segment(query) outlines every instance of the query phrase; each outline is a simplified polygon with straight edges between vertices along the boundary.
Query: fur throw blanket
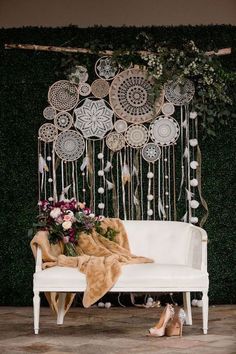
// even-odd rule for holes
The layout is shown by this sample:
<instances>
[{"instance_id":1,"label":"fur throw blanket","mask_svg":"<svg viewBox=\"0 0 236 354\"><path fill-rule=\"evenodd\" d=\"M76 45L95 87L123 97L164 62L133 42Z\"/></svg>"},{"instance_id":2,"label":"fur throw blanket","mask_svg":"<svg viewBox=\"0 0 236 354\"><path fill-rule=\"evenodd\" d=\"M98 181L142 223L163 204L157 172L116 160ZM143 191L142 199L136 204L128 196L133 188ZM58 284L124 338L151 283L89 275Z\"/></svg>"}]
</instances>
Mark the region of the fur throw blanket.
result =
<instances>
[{"instance_id":1,"label":"fur throw blanket","mask_svg":"<svg viewBox=\"0 0 236 354\"><path fill-rule=\"evenodd\" d=\"M91 234L81 233L76 248L77 257L68 257L62 254L64 245L61 243L55 245L49 243L47 231L38 231L30 243L33 254L36 258L37 245L42 248L43 269L54 266L71 267L75 267L86 275L87 287L84 292L83 301L84 307L88 307L96 302L110 290L118 279L122 269L122 265L134 263L149 263L153 262L151 259L131 254L128 241L127 233L121 220L117 219L106 218L101 222L104 229L110 227L118 231L113 242L93 231ZM58 311L58 294L51 293L46 296L53 310ZM75 294L67 294L66 298L65 311L69 309Z\"/></svg>"}]
</instances>

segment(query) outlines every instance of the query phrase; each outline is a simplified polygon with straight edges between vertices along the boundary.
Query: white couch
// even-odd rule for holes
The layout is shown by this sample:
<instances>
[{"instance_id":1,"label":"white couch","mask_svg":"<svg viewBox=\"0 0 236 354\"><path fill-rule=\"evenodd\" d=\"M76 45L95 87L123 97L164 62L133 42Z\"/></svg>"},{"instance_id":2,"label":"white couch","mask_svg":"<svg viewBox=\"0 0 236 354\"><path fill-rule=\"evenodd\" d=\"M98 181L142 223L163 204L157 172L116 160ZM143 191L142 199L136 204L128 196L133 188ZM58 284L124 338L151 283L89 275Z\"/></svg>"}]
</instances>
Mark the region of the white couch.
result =
<instances>
[{"instance_id":1,"label":"white couch","mask_svg":"<svg viewBox=\"0 0 236 354\"><path fill-rule=\"evenodd\" d=\"M192 325L190 292L202 292L203 308L202 307L203 321L203 333L206 334L208 327L208 291L209 283L207 269L207 235L205 231L200 228L187 223L168 221L144 221L131 220L123 222L127 231L132 254L144 256L154 259L154 263L146 264L135 264L123 266L122 273L118 281L110 291L113 292L131 292L135 293L140 292L144 293L159 292L183 292L184 307L187 315L186 324ZM44 270L42 270L42 263L41 250L37 248L36 269L34 276L34 297L33 301L34 307L34 330L37 335L39 330L40 292L60 292L59 303L59 311L57 319L57 324L62 324L64 317L64 301L66 292L84 292L86 285L85 275L75 268L59 267L58 266Z\"/></svg>"}]
</instances>

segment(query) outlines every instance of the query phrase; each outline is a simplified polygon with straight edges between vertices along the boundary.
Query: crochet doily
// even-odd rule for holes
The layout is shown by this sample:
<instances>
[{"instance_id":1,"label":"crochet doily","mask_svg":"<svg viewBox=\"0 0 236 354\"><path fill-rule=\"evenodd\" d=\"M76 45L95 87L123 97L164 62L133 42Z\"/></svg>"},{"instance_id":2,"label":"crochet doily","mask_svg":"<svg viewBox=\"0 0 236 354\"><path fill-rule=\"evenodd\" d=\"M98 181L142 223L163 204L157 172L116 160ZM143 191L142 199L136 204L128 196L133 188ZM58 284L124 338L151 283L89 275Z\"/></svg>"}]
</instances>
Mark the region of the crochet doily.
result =
<instances>
[{"instance_id":1,"label":"crochet doily","mask_svg":"<svg viewBox=\"0 0 236 354\"><path fill-rule=\"evenodd\" d=\"M78 91L81 96L88 96L91 92L91 86L87 83L81 83L79 86Z\"/></svg>"},{"instance_id":2,"label":"crochet doily","mask_svg":"<svg viewBox=\"0 0 236 354\"><path fill-rule=\"evenodd\" d=\"M66 130L70 129L73 123L73 118L70 113L69 113L65 111L63 112L59 112L54 119L54 123L56 127L60 130Z\"/></svg>"},{"instance_id":3,"label":"crochet doily","mask_svg":"<svg viewBox=\"0 0 236 354\"><path fill-rule=\"evenodd\" d=\"M164 85L165 95L166 99L171 103L175 105L180 106L189 103L192 99L194 95L195 92L195 88L193 82L187 79L185 79L181 84L175 81L169 81Z\"/></svg>"},{"instance_id":4,"label":"crochet doily","mask_svg":"<svg viewBox=\"0 0 236 354\"><path fill-rule=\"evenodd\" d=\"M142 150L142 157L148 162L154 162L158 160L160 158L161 154L161 150L159 146L158 146L154 143L149 143L145 145Z\"/></svg>"},{"instance_id":5,"label":"crochet doily","mask_svg":"<svg viewBox=\"0 0 236 354\"><path fill-rule=\"evenodd\" d=\"M55 109L63 111L67 111L73 109L76 105L78 101L79 97L79 94L76 86L70 82L66 80L62 80L54 83L49 89L48 96L48 100L49 102Z\"/></svg>"},{"instance_id":6,"label":"crochet doily","mask_svg":"<svg viewBox=\"0 0 236 354\"><path fill-rule=\"evenodd\" d=\"M93 95L97 98L103 98L107 96L109 92L109 86L108 82L102 79L98 79L94 81L93 82L91 85L91 91Z\"/></svg>"},{"instance_id":7,"label":"crochet doily","mask_svg":"<svg viewBox=\"0 0 236 354\"><path fill-rule=\"evenodd\" d=\"M149 121L153 118L153 104L151 100L151 92L152 86L145 72L135 68L124 71L117 75L111 84L109 96L111 105L116 114L121 118L131 123L141 123Z\"/></svg>"},{"instance_id":8,"label":"crochet doily","mask_svg":"<svg viewBox=\"0 0 236 354\"><path fill-rule=\"evenodd\" d=\"M150 132L152 140L157 144L161 145L166 146L174 144L177 140L179 136L180 128L179 130L179 125L176 120L170 117L160 116L150 125Z\"/></svg>"},{"instance_id":9,"label":"crochet doily","mask_svg":"<svg viewBox=\"0 0 236 354\"><path fill-rule=\"evenodd\" d=\"M52 120L54 119L56 115L56 111L55 108L51 107L53 106L49 106L47 107L43 110L43 114L44 118L48 120Z\"/></svg>"},{"instance_id":10,"label":"crochet doily","mask_svg":"<svg viewBox=\"0 0 236 354\"><path fill-rule=\"evenodd\" d=\"M59 158L66 161L73 161L78 159L83 155L85 148L85 144L83 136L78 132L71 130L67 130L69 131L64 131L59 134L56 140L55 145L55 151Z\"/></svg>"},{"instance_id":11,"label":"crochet doily","mask_svg":"<svg viewBox=\"0 0 236 354\"><path fill-rule=\"evenodd\" d=\"M123 135L119 133L115 132L112 132L108 134L106 138L106 144L109 149L115 152L121 150L125 145L125 139Z\"/></svg>"},{"instance_id":12,"label":"crochet doily","mask_svg":"<svg viewBox=\"0 0 236 354\"><path fill-rule=\"evenodd\" d=\"M113 115L113 111L108 107L106 102L102 99L98 100L94 100L87 98L83 101L82 105L74 110L75 116L76 116L75 127L80 130L85 138L93 137L98 138L103 138L105 134L113 128L113 121L112 123Z\"/></svg>"},{"instance_id":13,"label":"crochet doily","mask_svg":"<svg viewBox=\"0 0 236 354\"><path fill-rule=\"evenodd\" d=\"M128 145L134 148L140 148L148 142L149 136L147 128L143 125L142 124L136 125L138 124L134 124L130 126L129 126L125 133L125 139Z\"/></svg>"},{"instance_id":14,"label":"crochet doily","mask_svg":"<svg viewBox=\"0 0 236 354\"><path fill-rule=\"evenodd\" d=\"M54 124L49 123L45 123L39 128L38 135L39 139L45 142L50 142L54 141L57 135L57 129Z\"/></svg>"},{"instance_id":15,"label":"crochet doily","mask_svg":"<svg viewBox=\"0 0 236 354\"><path fill-rule=\"evenodd\" d=\"M128 126L126 121L120 119L118 120L114 123L114 127L115 129L118 133L122 133L126 131Z\"/></svg>"},{"instance_id":16,"label":"crochet doily","mask_svg":"<svg viewBox=\"0 0 236 354\"><path fill-rule=\"evenodd\" d=\"M167 103L164 103L161 109L163 114L166 116L170 116L174 114L175 110L175 108L173 104L169 102L165 102Z\"/></svg>"},{"instance_id":17,"label":"crochet doily","mask_svg":"<svg viewBox=\"0 0 236 354\"><path fill-rule=\"evenodd\" d=\"M101 57L103 58L98 59L96 63L95 64L95 71L98 77L102 78L100 79L110 80L114 78L117 74L118 72L118 68L111 59L112 58L105 57Z\"/></svg>"}]
</instances>

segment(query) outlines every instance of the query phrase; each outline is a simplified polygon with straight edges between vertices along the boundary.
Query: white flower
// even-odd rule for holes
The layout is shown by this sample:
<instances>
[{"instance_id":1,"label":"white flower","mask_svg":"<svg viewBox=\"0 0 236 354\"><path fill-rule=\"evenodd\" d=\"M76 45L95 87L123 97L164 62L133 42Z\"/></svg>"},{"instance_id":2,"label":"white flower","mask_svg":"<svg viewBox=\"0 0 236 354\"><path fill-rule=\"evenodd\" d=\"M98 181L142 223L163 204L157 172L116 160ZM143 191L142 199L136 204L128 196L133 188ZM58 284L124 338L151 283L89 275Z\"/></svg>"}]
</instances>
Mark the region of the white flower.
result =
<instances>
[{"instance_id":1,"label":"white flower","mask_svg":"<svg viewBox=\"0 0 236 354\"><path fill-rule=\"evenodd\" d=\"M70 229L72 225L72 222L70 221L64 221L62 224L63 229L66 230Z\"/></svg>"},{"instance_id":2,"label":"white flower","mask_svg":"<svg viewBox=\"0 0 236 354\"><path fill-rule=\"evenodd\" d=\"M66 215L68 215L72 217L74 216L74 214L71 210L67 210L66 213Z\"/></svg>"},{"instance_id":3,"label":"white flower","mask_svg":"<svg viewBox=\"0 0 236 354\"><path fill-rule=\"evenodd\" d=\"M95 214L94 213L90 213L89 216L89 217L94 218L95 216Z\"/></svg>"},{"instance_id":4,"label":"white flower","mask_svg":"<svg viewBox=\"0 0 236 354\"><path fill-rule=\"evenodd\" d=\"M56 207L57 208L52 209L50 213L50 216L54 219L58 218L61 214L61 212L60 208Z\"/></svg>"},{"instance_id":5,"label":"white flower","mask_svg":"<svg viewBox=\"0 0 236 354\"><path fill-rule=\"evenodd\" d=\"M197 112L190 112L190 117L191 119L195 119L197 116Z\"/></svg>"}]
</instances>

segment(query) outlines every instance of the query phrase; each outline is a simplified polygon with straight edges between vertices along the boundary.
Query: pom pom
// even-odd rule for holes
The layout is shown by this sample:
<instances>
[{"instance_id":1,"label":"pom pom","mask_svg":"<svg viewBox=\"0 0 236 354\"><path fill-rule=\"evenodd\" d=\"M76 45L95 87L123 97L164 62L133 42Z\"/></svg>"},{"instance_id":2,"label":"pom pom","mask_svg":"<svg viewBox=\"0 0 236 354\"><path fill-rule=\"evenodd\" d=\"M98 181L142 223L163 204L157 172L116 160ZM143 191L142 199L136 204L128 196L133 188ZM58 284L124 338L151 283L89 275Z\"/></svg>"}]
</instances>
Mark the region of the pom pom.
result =
<instances>
[{"instance_id":1,"label":"pom pom","mask_svg":"<svg viewBox=\"0 0 236 354\"><path fill-rule=\"evenodd\" d=\"M99 203L98 206L99 209L104 209L105 205L104 203Z\"/></svg>"},{"instance_id":2,"label":"pom pom","mask_svg":"<svg viewBox=\"0 0 236 354\"><path fill-rule=\"evenodd\" d=\"M48 199L49 201L53 201L55 199L53 197L49 197Z\"/></svg>"},{"instance_id":3,"label":"pom pom","mask_svg":"<svg viewBox=\"0 0 236 354\"><path fill-rule=\"evenodd\" d=\"M105 308L109 309L111 307L111 303L110 302L106 302L105 304Z\"/></svg>"},{"instance_id":4,"label":"pom pom","mask_svg":"<svg viewBox=\"0 0 236 354\"><path fill-rule=\"evenodd\" d=\"M198 140L196 139L191 139L190 138L189 143L192 147L194 147L198 145Z\"/></svg>"},{"instance_id":5,"label":"pom pom","mask_svg":"<svg viewBox=\"0 0 236 354\"><path fill-rule=\"evenodd\" d=\"M98 176L104 176L104 171L103 170L99 170L98 172Z\"/></svg>"},{"instance_id":6,"label":"pom pom","mask_svg":"<svg viewBox=\"0 0 236 354\"><path fill-rule=\"evenodd\" d=\"M197 116L197 112L193 111L195 112L190 112L190 117L191 119L195 119Z\"/></svg>"},{"instance_id":7,"label":"pom pom","mask_svg":"<svg viewBox=\"0 0 236 354\"><path fill-rule=\"evenodd\" d=\"M98 189L98 193L101 194L105 193L104 192L104 188L103 187L99 187Z\"/></svg>"},{"instance_id":8,"label":"pom pom","mask_svg":"<svg viewBox=\"0 0 236 354\"><path fill-rule=\"evenodd\" d=\"M153 210L151 209L150 208L147 212L148 216L152 216L153 214Z\"/></svg>"},{"instance_id":9,"label":"pom pom","mask_svg":"<svg viewBox=\"0 0 236 354\"><path fill-rule=\"evenodd\" d=\"M199 202L196 200L191 200L190 203L191 208L195 209L199 207Z\"/></svg>"},{"instance_id":10,"label":"pom pom","mask_svg":"<svg viewBox=\"0 0 236 354\"><path fill-rule=\"evenodd\" d=\"M154 197L152 194L148 194L150 195L147 195L147 199L150 201L152 201Z\"/></svg>"},{"instance_id":11,"label":"pom pom","mask_svg":"<svg viewBox=\"0 0 236 354\"><path fill-rule=\"evenodd\" d=\"M199 165L197 161L192 161L190 162L190 166L192 169L196 169L198 166Z\"/></svg>"},{"instance_id":12,"label":"pom pom","mask_svg":"<svg viewBox=\"0 0 236 354\"><path fill-rule=\"evenodd\" d=\"M148 172L147 174L147 178L151 179L152 177L153 179L154 174L152 172Z\"/></svg>"},{"instance_id":13,"label":"pom pom","mask_svg":"<svg viewBox=\"0 0 236 354\"><path fill-rule=\"evenodd\" d=\"M47 161L51 161L52 160L51 156L47 156Z\"/></svg>"},{"instance_id":14,"label":"pom pom","mask_svg":"<svg viewBox=\"0 0 236 354\"><path fill-rule=\"evenodd\" d=\"M103 302L99 302L98 305L99 308L104 308L105 304Z\"/></svg>"},{"instance_id":15,"label":"pom pom","mask_svg":"<svg viewBox=\"0 0 236 354\"><path fill-rule=\"evenodd\" d=\"M49 183L53 182L53 180L54 179L50 178L48 180Z\"/></svg>"},{"instance_id":16,"label":"pom pom","mask_svg":"<svg viewBox=\"0 0 236 354\"><path fill-rule=\"evenodd\" d=\"M97 155L98 159L103 159L104 157L103 153L100 153Z\"/></svg>"},{"instance_id":17,"label":"pom pom","mask_svg":"<svg viewBox=\"0 0 236 354\"><path fill-rule=\"evenodd\" d=\"M190 184L192 187L196 187L198 184L198 183L197 179L192 179L190 180Z\"/></svg>"},{"instance_id":18,"label":"pom pom","mask_svg":"<svg viewBox=\"0 0 236 354\"><path fill-rule=\"evenodd\" d=\"M193 299L192 302L192 306L196 307L198 302L198 300L197 299Z\"/></svg>"},{"instance_id":19,"label":"pom pom","mask_svg":"<svg viewBox=\"0 0 236 354\"><path fill-rule=\"evenodd\" d=\"M191 216L190 221L192 224L196 224L198 221L198 217L192 217Z\"/></svg>"}]
</instances>

